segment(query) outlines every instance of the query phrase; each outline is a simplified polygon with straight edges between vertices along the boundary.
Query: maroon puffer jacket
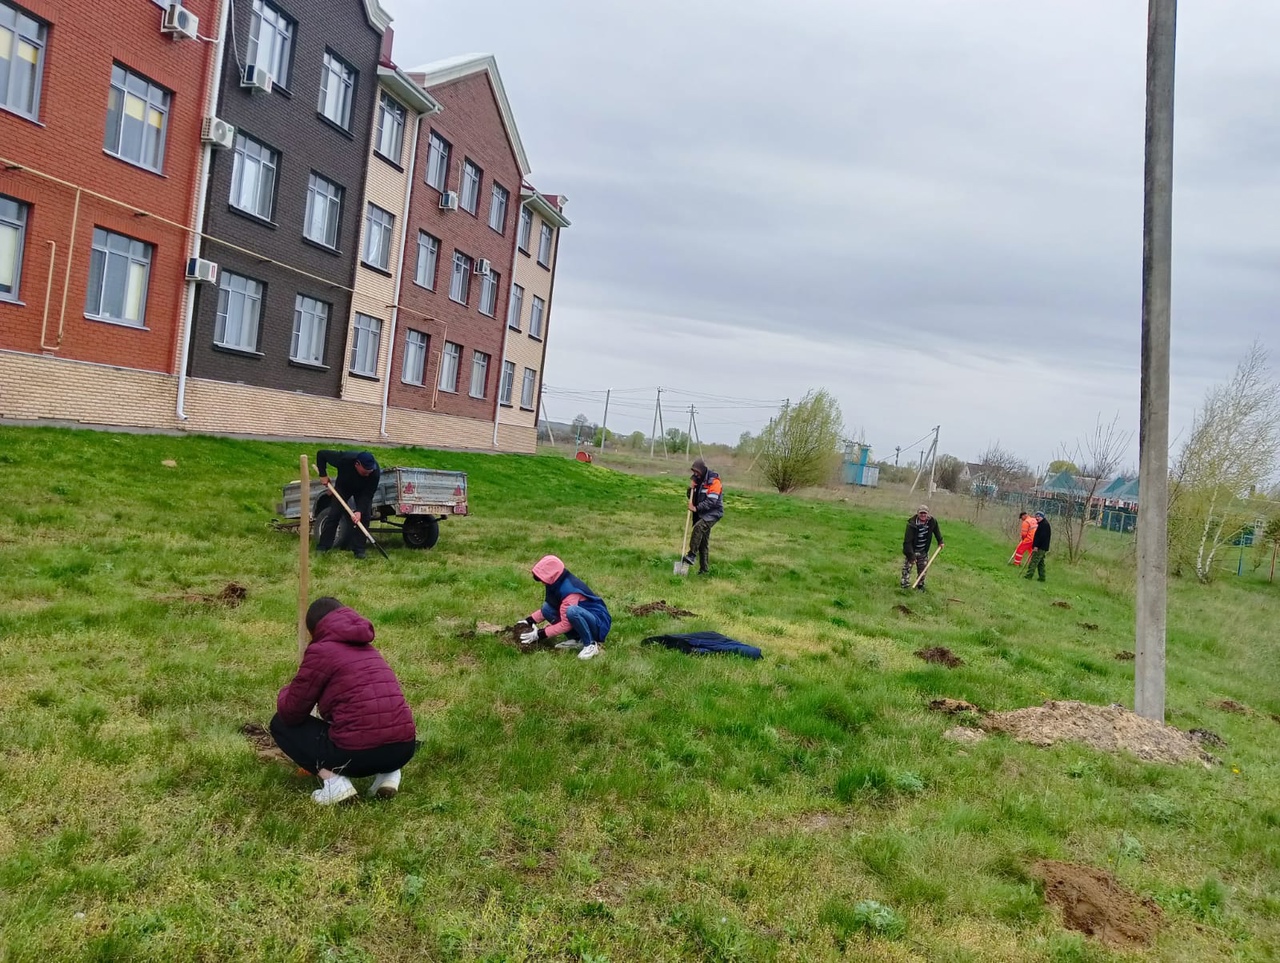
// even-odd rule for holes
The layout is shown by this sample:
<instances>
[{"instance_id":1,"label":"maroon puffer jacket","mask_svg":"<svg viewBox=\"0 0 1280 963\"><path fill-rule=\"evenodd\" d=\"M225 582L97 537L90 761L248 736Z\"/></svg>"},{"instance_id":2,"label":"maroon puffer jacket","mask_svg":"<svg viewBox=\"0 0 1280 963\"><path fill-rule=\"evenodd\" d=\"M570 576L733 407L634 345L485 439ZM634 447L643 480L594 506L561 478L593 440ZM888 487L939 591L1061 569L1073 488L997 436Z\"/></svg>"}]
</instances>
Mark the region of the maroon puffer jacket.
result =
<instances>
[{"instance_id":1,"label":"maroon puffer jacket","mask_svg":"<svg viewBox=\"0 0 1280 963\"><path fill-rule=\"evenodd\" d=\"M317 704L322 717L331 723L329 736L336 746L349 750L362 750L415 740L416 732L413 716L394 673L372 642L375 635L373 624L352 609L345 606L326 615L318 622L296 677L278 694L277 712L286 725L302 724Z\"/></svg>"}]
</instances>

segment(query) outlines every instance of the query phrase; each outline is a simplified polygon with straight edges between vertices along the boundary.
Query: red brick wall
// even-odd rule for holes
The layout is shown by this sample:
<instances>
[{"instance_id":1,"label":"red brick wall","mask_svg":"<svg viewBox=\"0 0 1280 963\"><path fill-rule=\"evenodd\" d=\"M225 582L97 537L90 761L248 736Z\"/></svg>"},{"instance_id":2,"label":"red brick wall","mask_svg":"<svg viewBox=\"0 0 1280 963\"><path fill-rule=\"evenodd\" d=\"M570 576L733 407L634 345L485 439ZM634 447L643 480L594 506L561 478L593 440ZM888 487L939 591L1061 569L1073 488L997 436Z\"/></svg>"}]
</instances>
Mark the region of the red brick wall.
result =
<instances>
[{"instance_id":1,"label":"red brick wall","mask_svg":"<svg viewBox=\"0 0 1280 963\"><path fill-rule=\"evenodd\" d=\"M190 223L196 195L205 81L214 45L187 39L176 41L160 32L161 7L146 0L23 0L20 7L48 23L38 123L0 109L0 156L184 225ZM41 327L46 326L43 348L66 358L171 372L177 355L177 329L185 286L184 271L188 240L184 231L82 194L74 238L70 234L76 191L25 171L0 170L0 192L31 204L23 258L19 306L0 302L0 347L32 352L41 351ZM96 225L149 242L153 248L143 331L84 318L92 234ZM103 153L103 142L113 60L171 91L162 177ZM199 16L202 36L217 32L215 0L186 0L186 6Z\"/></svg>"},{"instance_id":2,"label":"red brick wall","mask_svg":"<svg viewBox=\"0 0 1280 963\"><path fill-rule=\"evenodd\" d=\"M521 178L518 162L508 139L487 74L483 72L427 89L444 107L441 113L423 120L414 171L396 340L393 346L389 404L422 411L433 410L442 413L492 421L496 410L506 309L513 267ZM439 210L439 192L425 183L431 130L435 130L452 145L447 189L460 191L464 159L470 159L484 171L477 213ZM487 258L501 275L494 319L480 313L481 280L473 275L468 306L459 305L448 298L454 249L475 259ZM401 374L406 330L420 330L430 336L428 364L422 388L403 384ZM415 284L418 232L422 229L442 240L434 292ZM446 340L462 345L457 393L436 392L440 358ZM487 225L494 179L509 191L505 233L500 235ZM480 400L469 397L473 351L490 354L485 398Z\"/></svg>"}]
</instances>

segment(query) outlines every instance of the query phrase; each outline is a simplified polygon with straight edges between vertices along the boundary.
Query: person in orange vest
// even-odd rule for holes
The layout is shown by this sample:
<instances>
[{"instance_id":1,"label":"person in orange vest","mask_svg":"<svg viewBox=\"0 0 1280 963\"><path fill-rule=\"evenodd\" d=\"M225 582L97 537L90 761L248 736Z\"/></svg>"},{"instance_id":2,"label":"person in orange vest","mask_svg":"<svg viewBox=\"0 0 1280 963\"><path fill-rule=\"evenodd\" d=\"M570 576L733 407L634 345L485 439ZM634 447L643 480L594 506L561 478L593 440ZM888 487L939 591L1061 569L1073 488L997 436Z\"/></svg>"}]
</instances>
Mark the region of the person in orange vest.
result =
<instances>
[{"instance_id":1,"label":"person in orange vest","mask_svg":"<svg viewBox=\"0 0 1280 963\"><path fill-rule=\"evenodd\" d=\"M1024 556L1032 549L1035 531L1037 526L1037 520L1024 511L1019 514L1020 524L1020 540L1012 559L1013 564L1021 566Z\"/></svg>"}]
</instances>

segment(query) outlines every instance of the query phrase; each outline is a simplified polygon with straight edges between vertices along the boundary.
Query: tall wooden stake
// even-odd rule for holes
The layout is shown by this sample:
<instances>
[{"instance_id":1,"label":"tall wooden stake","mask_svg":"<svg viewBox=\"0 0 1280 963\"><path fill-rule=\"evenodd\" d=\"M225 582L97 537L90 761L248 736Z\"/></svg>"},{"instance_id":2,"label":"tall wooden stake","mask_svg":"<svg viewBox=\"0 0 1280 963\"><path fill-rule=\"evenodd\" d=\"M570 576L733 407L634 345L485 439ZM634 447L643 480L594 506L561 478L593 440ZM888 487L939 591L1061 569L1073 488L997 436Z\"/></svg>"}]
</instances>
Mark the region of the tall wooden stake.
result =
<instances>
[{"instance_id":1,"label":"tall wooden stake","mask_svg":"<svg viewBox=\"0 0 1280 963\"><path fill-rule=\"evenodd\" d=\"M300 458L300 496L301 500L299 520L299 576L297 632L299 664L303 659L310 637L306 624L306 615L309 604L309 549L311 532L309 463L307 455L303 454Z\"/></svg>"}]
</instances>

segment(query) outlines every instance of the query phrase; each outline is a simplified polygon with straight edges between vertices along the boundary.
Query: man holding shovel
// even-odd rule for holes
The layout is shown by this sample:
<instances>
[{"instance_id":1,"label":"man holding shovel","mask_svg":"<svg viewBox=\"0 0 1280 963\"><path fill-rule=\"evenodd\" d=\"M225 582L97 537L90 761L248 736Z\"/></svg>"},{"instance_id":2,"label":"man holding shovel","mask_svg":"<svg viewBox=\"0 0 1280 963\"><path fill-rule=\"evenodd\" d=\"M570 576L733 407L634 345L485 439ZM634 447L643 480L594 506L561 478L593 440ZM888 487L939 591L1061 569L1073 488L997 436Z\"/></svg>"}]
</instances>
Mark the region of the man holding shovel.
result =
<instances>
[{"instance_id":1,"label":"man holding shovel","mask_svg":"<svg viewBox=\"0 0 1280 963\"><path fill-rule=\"evenodd\" d=\"M931 516L927 506L921 505L916 514L907 521L903 545L904 560L901 578L901 587L905 589L910 586L909 577L913 562L918 572L916 589L925 591L925 573L928 566L931 541L936 540L939 550L943 545L943 539L936 519Z\"/></svg>"},{"instance_id":2,"label":"man holding shovel","mask_svg":"<svg viewBox=\"0 0 1280 963\"><path fill-rule=\"evenodd\" d=\"M694 520L688 554L681 560L686 566L690 565L697 559L699 563L699 574L708 574L709 538L710 530L723 516L723 486L718 474L708 468L700 456L691 465L691 486L689 490L688 509Z\"/></svg>"},{"instance_id":3,"label":"man holding shovel","mask_svg":"<svg viewBox=\"0 0 1280 963\"><path fill-rule=\"evenodd\" d=\"M375 457L368 451L319 450L317 454L317 468L321 486L329 484L327 469L331 465L337 469L337 477L332 483L339 497L344 500L353 511L354 520L368 525L372 518L372 502L380 481L381 472ZM320 535L317 548L322 553L332 548L346 514L340 505L333 505L321 521ZM368 541L364 535L355 525L351 525L341 548L349 548L358 560L366 557Z\"/></svg>"}]
</instances>

